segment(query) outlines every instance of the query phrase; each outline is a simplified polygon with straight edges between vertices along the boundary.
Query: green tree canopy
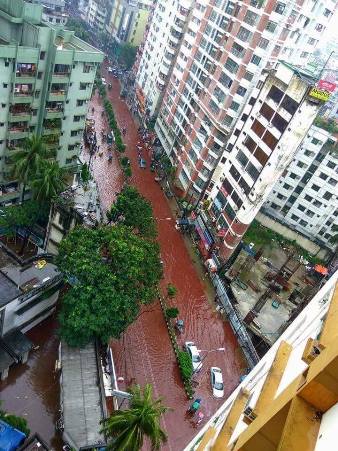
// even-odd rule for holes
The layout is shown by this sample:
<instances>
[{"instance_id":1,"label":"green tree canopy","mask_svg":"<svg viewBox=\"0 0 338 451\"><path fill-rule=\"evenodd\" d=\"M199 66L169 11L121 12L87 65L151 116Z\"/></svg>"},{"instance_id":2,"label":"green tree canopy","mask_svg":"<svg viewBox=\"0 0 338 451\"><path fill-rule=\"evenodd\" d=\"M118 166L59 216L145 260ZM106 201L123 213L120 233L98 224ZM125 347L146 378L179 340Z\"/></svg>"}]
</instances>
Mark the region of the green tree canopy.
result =
<instances>
[{"instance_id":1,"label":"green tree canopy","mask_svg":"<svg viewBox=\"0 0 338 451\"><path fill-rule=\"evenodd\" d=\"M40 202L49 202L59 194L66 188L66 172L62 167L61 169L56 161L52 161L46 160L41 163L35 176L31 183L33 198Z\"/></svg>"},{"instance_id":2,"label":"green tree canopy","mask_svg":"<svg viewBox=\"0 0 338 451\"><path fill-rule=\"evenodd\" d=\"M89 41L90 39L90 33L88 32L86 23L82 20L78 18L73 17L69 17L67 21L66 29L74 31L76 36L85 41Z\"/></svg>"},{"instance_id":3,"label":"green tree canopy","mask_svg":"<svg viewBox=\"0 0 338 451\"><path fill-rule=\"evenodd\" d=\"M125 66L127 70L131 69L135 61L138 48L128 43L124 44L119 45L117 50L119 62Z\"/></svg>"},{"instance_id":4,"label":"green tree canopy","mask_svg":"<svg viewBox=\"0 0 338 451\"><path fill-rule=\"evenodd\" d=\"M44 158L46 158L48 153L43 142L41 138L35 135L33 135L25 140L24 148L18 151L13 157L14 164L13 169L13 174L18 180L24 186L22 196L22 200L24 200L25 190L26 185L29 184L36 173L39 169L42 162Z\"/></svg>"},{"instance_id":5,"label":"green tree canopy","mask_svg":"<svg viewBox=\"0 0 338 451\"><path fill-rule=\"evenodd\" d=\"M113 204L109 213L108 214L108 219L115 221L117 221L136 230L142 235L149 238L155 238L157 234L156 225L153 216L152 208L150 202L139 193L135 187L126 185L118 196L115 203Z\"/></svg>"},{"instance_id":6,"label":"green tree canopy","mask_svg":"<svg viewBox=\"0 0 338 451\"><path fill-rule=\"evenodd\" d=\"M144 435L149 439L151 446L151 450L159 450L162 443L166 441L167 437L165 433L161 428L160 423L161 416L169 409L164 406L161 398L154 400L152 394L152 386L147 384L142 391L139 385L132 387L128 390L132 396L130 403L130 408L126 410L116 410L108 419L104 421L102 430L111 440L108 444L107 450L122 451L138 451L143 447Z\"/></svg>"},{"instance_id":7,"label":"green tree canopy","mask_svg":"<svg viewBox=\"0 0 338 451\"><path fill-rule=\"evenodd\" d=\"M123 226L107 227L95 229L74 228L60 244L57 263L68 279L72 286L63 298L60 319L60 334L72 346L83 346L96 336L106 343L112 337L118 338L123 331L137 318L141 304L149 303L156 298L158 283L162 274L159 255L159 248L157 244L134 234L130 228Z\"/></svg>"}]
</instances>

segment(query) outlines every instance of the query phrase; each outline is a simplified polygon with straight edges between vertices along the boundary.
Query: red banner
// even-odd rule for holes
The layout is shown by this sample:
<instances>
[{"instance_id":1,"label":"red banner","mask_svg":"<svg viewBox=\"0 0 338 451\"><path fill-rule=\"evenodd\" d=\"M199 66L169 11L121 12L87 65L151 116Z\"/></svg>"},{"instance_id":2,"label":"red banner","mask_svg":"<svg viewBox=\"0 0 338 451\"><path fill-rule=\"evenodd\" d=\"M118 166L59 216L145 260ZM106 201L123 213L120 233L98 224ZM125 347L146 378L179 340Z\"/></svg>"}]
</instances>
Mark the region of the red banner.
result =
<instances>
[{"instance_id":1,"label":"red banner","mask_svg":"<svg viewBox=\"0 0 338 451\"><path fill-rule=\"evenodd\" d=\"M325 90L329 92L334 92L336 88L336 84L325 80L319 80L317 88Z\"/></svg>"}]
</instances>

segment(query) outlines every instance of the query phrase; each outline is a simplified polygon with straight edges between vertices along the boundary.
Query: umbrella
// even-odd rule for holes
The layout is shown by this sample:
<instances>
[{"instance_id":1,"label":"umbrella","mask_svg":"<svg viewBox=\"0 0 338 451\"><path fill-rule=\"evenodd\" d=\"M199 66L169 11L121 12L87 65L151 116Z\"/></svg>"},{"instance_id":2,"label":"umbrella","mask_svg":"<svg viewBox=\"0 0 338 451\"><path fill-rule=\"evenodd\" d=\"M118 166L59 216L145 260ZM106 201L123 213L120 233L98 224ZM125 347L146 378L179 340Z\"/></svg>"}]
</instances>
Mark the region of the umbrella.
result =
<instances>
[{"instance_id":1,"label":"umbrella","mask_svg":"<svg viewBox=\"0 0 338 451\"><path fill-rule=\"evenodd\" d=\"M315 271L323 275L327 275L328 273L328 269L325 267L321 265L317 264L316 264L314 268Z\"/></svg>"}]
</instances>

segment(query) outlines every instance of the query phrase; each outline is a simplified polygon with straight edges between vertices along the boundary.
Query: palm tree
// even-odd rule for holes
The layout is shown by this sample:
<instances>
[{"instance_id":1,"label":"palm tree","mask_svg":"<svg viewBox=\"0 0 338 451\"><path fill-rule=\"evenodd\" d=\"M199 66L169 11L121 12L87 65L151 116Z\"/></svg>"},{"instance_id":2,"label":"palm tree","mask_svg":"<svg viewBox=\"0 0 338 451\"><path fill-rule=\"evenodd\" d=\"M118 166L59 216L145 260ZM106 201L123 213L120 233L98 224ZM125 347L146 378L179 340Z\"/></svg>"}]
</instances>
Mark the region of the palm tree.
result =
<instances>
[{"instance_id":1,"label":"palm tree","mask_svg":"<svg viewBox=\"0 0 338 451\"><path fill-rule=\"evenodd\" d=\"M154 400L152 396L152 386L147 383L142 392L140 385L135 385L128 390L131 395L130 408L126 410L120 410L116 411L107 419L103 421L103 425L102 432L106 434L111 440L108 444L107 450L120 451L137 451L142 448L145 435L150 441L152 450L159 450L162 443L167 440L167 436L160 426L160 417L169 409L163 405L161 398Z\"/></svg>"},{"instance_id":2,"label":"palm tree","mask_svg":"<svg viewBox=\"0 0 338 451\"><path fill-rule=\"evenodd\" d=\"M32 189L32 197L36 200L42 202L50 201L64 190L66 186L65 179L67 174L63 168L60 168L59 164L55 161L46 160L40 163L38 171L31 183Z\"/></svg>"},{"instance_id":3,"label":"palm tree","mask_svg":"<svg viewBox=\"0 0 338 451\"><path fill-rule=\"evenodd\" d=\"M21 200L23 203L25 194L26 186L30 181L32 175L36 173L40 165L43 160L47 155L47 151L41 138L36 135L31 135L25 142L25 147L21 150L16 153L13 157L14 163L13 171L14 177L16 177L23 185L22 195Z\"/></svg>"}]
</instances>

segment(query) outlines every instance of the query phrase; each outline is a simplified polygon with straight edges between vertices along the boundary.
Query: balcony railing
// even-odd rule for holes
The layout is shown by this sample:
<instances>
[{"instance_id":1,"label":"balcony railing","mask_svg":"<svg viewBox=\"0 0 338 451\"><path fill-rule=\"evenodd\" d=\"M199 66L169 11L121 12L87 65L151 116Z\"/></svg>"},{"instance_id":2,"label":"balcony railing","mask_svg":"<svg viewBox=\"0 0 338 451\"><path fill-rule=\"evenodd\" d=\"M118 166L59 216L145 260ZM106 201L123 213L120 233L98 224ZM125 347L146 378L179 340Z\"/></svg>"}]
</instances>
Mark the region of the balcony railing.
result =
<instances>
[{"instance_id":1,"label":"balcony railing","mask_svg":"<svg viewBox=\"0 0 338 451\"><path fill-rule=\"evenodd\" d=\"M28 70L19 70L21 71L16 71L16 77L35 77L36 75L36 71Z\"/></svg>"},{"instance_id":2,"label":"balcony railing","mask_svg":"<svg viewBox=\"0 0 338 451\"><path fill-rule=\"evenodd\" d=\"M46 107L46 111L50 113L56 112L57 114L58 112L61 113L63 112L63 108L54 107L56 108L50 107Z\"/></svg>"},{"instance_id":3,"label":"balcony railing","mask_svg":"<svg viewBox=\"0 0 338 451\"><path fill-rule=\"evenodd\" d=\"M14 94L15 97L29 97L33 95L33 92L31 91L15 91Z\"/></svg>"},{"instance_id":4,"label":"balcony railing","mask_svg":"<svg viewBox=\"0 0 338 451\"><path fill-rule=\"evenodd\" d=\"M50 94L52 95L59 96L57 95L62 96L66 94L66 91L64 90L56 90L54 91L50 91Z\"/></svg>"},{"instance_id":5,"label":"balcony railing","mask_svg":"<svg viewBox=\"0 0 338 451\"><path fill-rule=\"evenodd\" d=\"M12 133L21 132L28 132L29 130L29 128L28 127L20 126L11 126L13 127L9 127L8 131Z\"/></svg>"}]
</instances>

